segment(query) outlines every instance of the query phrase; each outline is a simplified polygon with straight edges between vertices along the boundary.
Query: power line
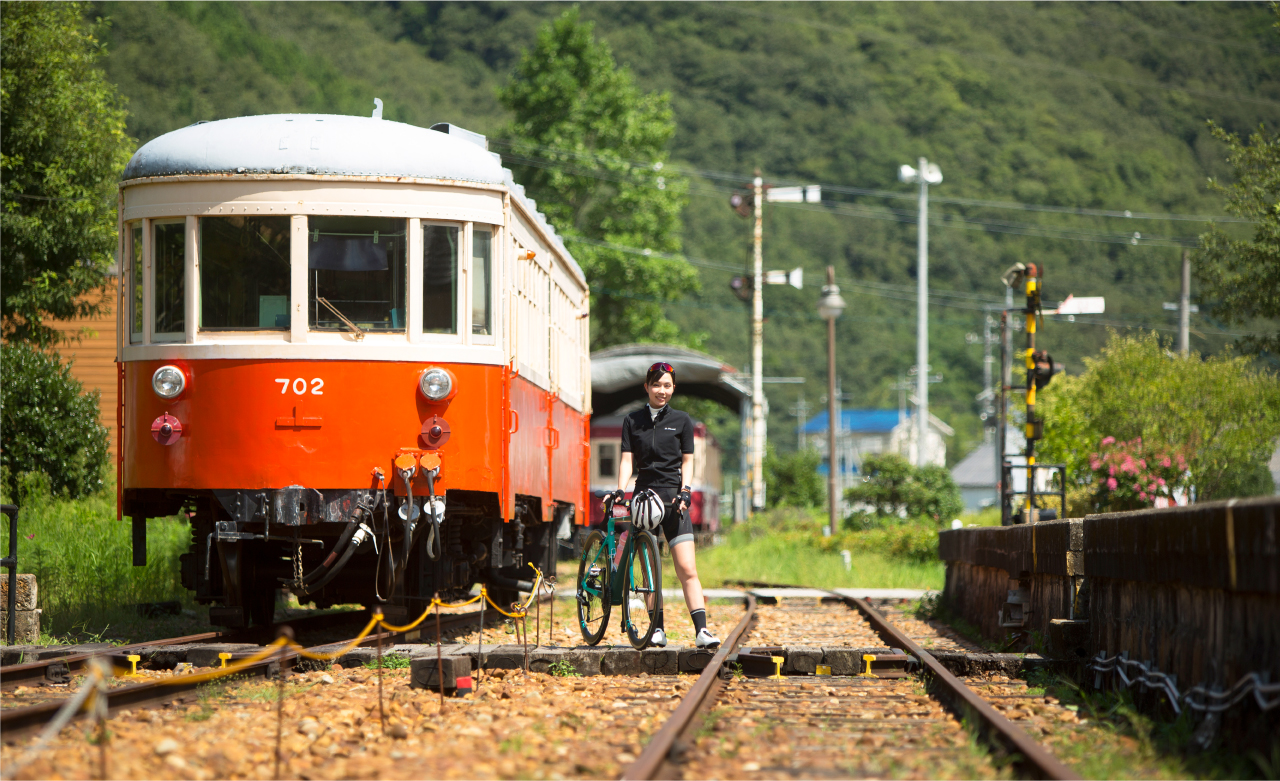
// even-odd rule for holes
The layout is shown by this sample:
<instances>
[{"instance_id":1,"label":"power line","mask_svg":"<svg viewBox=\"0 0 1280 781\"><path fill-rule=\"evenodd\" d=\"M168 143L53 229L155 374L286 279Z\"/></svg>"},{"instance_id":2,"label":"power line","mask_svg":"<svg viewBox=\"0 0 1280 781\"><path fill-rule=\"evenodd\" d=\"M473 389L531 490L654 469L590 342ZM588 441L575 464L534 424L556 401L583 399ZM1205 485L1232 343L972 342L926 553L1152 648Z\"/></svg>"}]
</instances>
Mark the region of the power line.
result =
<instances>
[{"instance_id":1,"label":"power line","mask_svg":"<svg viewBox=\"0 0 1280 781\"><path fill-rule=\"evenodd\" d=\"M1202 215L1085 208L930 195L933 202L998 209L1021 210L1109 218L1253 224L1252 220L1222 215ZM641 171L647 176L658 176L664 172L743 184L751 179L741 174L707 169L662 161L647 162L593 153L579 152L499 139L490 139L490 143L510 148L524 148L596 162L630 165L638 175ZM533 167L561 170L572 174L621 182L636 182L617 173L601 173L598 168L570 167L559 161L509 152L502 155L504 159ZM915 196L906 192L819 183L824 190L846 194L914 201ZM778 179L781 184L790 183L788 179Z\"/></svg>"}]
</instances>

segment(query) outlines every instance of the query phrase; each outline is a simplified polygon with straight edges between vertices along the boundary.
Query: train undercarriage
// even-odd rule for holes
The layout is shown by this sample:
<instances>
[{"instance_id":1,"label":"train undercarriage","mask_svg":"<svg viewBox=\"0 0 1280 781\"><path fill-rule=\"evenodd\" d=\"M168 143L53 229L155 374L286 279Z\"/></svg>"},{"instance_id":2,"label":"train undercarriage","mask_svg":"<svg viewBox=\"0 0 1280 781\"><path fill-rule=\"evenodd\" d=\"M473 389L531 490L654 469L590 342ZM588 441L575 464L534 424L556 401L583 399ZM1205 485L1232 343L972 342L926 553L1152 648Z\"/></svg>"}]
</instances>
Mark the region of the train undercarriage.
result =
<instances>
[{"instance_id":1,"label":"train undercarriage","mask_svg":"<svg viewBox=\"0 0 1280 781\"><path fill-rule=\"evenodd\" d=\"M181 558L182 583L200 603L210 605L210 623L230 627L271 624L282 588L296 595L299 602L322 608L342 604L379 605L390 621L416 618L437 594L445 600L456 599L470 592L477 583L484 583L498 605L516 600L518 592L532 590L533 566L552 575L559 549L575 544L574 505L554 502L545 512L541 498L516 495L514 518L503 520L497 493L451 490L437 497L398 497L386 490L320 490L294 486L271 490L178 491L130 489L125 492L125 514L134 519L134 564L145 563L145 518L185 513L190 518L192 538L189 550Z\"/></svg>"}]
</instances>

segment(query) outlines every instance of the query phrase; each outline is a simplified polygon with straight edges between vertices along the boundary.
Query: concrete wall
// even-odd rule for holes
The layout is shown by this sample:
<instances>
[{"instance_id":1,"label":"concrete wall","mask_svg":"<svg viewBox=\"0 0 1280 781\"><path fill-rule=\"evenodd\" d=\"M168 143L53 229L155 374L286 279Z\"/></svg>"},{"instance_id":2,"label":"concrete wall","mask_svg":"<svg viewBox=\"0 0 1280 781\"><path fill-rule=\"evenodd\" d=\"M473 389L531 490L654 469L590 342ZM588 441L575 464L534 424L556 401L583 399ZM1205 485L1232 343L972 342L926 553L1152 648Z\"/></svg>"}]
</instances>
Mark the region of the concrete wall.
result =
<instances>
[{"instance_id":1,"label":"concrete wall","mask_svg":"<svg viewBox=\"0 0 1280 781\"><path fill-rule=\"evenodd\" d=\"M1178 687L1184 691L1197 684L1230 686L1249 672L1270 673L1271 680L1280 680L1280 499L1271 497L1094 516L1027 526L957 529L941 533L939 545L940 557L947 563L944 602L995 641L1008 634L998 623L998 611L1006 599L1010 580L1021 576L1030 582L1029 606L1025 629L1043 632L1051 638L1064 632L1062 619L1088 620L1087 631L1078 632L1069 644L1091 655L1127 652L1131 659L1150 661L1159 671L1178 675ZM1086 626L1074 623L1068 630L1085 630ZM1071 648L1050 648L1056 652L1069 653Z\"/></svg>"}]
</instances>

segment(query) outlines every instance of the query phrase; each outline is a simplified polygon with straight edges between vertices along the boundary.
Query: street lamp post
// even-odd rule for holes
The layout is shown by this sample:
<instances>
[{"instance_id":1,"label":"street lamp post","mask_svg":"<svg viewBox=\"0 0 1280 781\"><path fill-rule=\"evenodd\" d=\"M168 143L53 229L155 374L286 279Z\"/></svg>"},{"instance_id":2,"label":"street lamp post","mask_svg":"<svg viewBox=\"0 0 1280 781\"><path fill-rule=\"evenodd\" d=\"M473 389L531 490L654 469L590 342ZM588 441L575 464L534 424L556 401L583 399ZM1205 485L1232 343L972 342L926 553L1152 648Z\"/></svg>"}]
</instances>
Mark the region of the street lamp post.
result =
<instances>
[{"instance_id":1,"label":"street lamp post","mask_svg":"<svg viewBox=\"0 0 1280 781\"><path fill-rule=\"evenodd\" d=\"M917 423L917 465L922 467L928 464L926 448L928 427L928 312L927 308L928 274L928 233L927 229L928 185L941 183L942 179L940 168L920 156L917 169L905 164L899 167L899 178L903 183L919 183L918 230L918 281L917 358L916 364L919 368L917 375L918 416Z\"/></svg>"},{"instance_id":2,"label":"street lamp post","mask_svg":"<svg viewBox=\"0 0 1280 781\"><path fill-rule=\"evenodd\" d=\"M829 389L828 393L829 413L828 438L829 461L829 533L833 535L837 532L838 503L836 470L837 466L837 427L839 423L837 414L839 403L836 387L835 352L835 322L845 307L845 303L834 280L834 266L827 266L827 283L823 288L823 295L818 308L820 316L828 321L828 371Z\"/></svg>"}]
</instances>

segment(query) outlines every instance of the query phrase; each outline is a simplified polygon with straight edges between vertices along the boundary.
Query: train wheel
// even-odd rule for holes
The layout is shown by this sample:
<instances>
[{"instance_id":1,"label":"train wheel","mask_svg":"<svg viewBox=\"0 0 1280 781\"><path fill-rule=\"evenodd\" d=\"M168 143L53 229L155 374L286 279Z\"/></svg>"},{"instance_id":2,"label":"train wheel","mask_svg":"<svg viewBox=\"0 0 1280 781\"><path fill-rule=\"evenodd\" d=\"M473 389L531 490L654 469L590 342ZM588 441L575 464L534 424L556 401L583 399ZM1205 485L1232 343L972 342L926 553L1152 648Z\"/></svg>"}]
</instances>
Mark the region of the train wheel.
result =
<instances>
[{"instance_id":1,"label":"train wheel","mask_svg":"<svg viewBox=\"0 0 1280 781\"><path fill-rule=\"evenodd\" d=\"M624 574L626 580L624 596L624 607L627 617L626 625L628 637L634 648L641 650L647 646L656 628L657 616L662 609L661 566L657 543L653 535L648 532L641 532L634 537L635 545L631 559Z\"/></svg>"},{"instance_id":2,"label":"train wheel","mask_svg":"<svg viewBox=\"0 0 1280 781\"><path fill-rule=\"evenodd\" d=\"M579 563L575 594L575 599L582 637L587 644L594 646L600 642L607 628L611 607L610 578L610 561L603 531L595 530L587 537Z\"/></svg>"}]
</instances>

